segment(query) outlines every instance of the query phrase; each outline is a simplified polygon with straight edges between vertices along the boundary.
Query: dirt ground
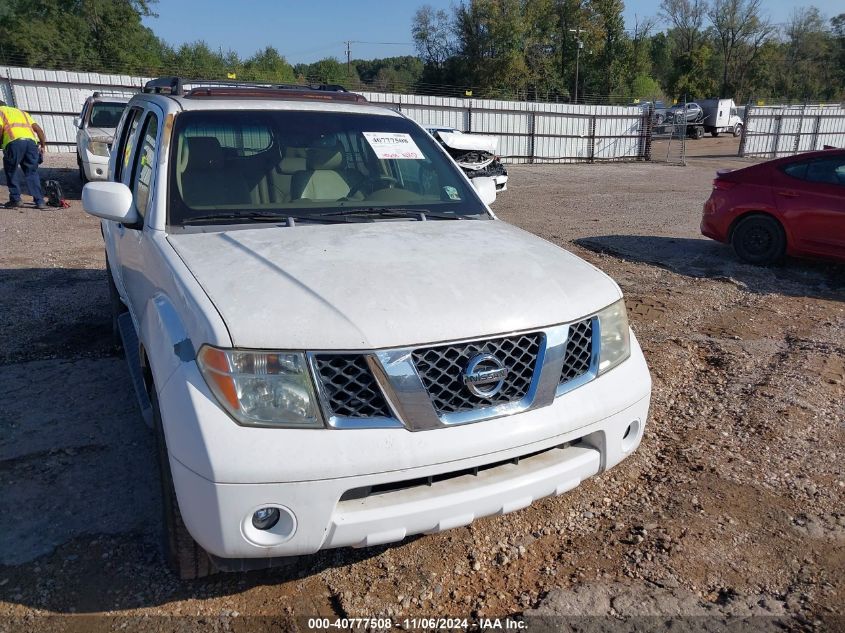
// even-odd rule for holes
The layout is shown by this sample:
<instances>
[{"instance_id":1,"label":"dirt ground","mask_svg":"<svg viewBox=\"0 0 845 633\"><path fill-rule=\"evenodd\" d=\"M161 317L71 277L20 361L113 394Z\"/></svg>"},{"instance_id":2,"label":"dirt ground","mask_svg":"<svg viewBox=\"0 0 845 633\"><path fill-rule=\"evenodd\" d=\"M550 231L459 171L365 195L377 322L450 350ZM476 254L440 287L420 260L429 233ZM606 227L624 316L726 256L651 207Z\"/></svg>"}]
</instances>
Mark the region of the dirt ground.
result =
<instances>
[{"instance_id":1,"label":"dirt ground","mask_svg":"<svg viewBox=\"0 0 845 633\"><path fill-rule=\"evenodd\" d=\"M734 158L713 158L703 143L686 168L651 164L512 166L509 190L493 205L500 217L573 251L611 274L625 291L631 323L647 356L654 383L651 413L641 449L619 466L560 497L545 499L513 514L480 520L467 527L372 549L326 551L283 569L181 582L166 572L158 550L160 515L153 439L140 419L122 357L112 348L101 238L97 222L81 213L75 167L69 156L49 156L44 177L60 177L72 202L70 210L0 212L0 632L148 630L309 630L307 617L390 617L397 624L406 616L525 618L530 630L627 630L617 618L627 616L649 630L716 630L741 621L751 630L845 630L845 267L823 262L790 261L770 270L741 265L728 248L698 236L700 211L717 168L742 165ZM700 140L724 151L733 138Z\"/></svg>"}]
</instances>

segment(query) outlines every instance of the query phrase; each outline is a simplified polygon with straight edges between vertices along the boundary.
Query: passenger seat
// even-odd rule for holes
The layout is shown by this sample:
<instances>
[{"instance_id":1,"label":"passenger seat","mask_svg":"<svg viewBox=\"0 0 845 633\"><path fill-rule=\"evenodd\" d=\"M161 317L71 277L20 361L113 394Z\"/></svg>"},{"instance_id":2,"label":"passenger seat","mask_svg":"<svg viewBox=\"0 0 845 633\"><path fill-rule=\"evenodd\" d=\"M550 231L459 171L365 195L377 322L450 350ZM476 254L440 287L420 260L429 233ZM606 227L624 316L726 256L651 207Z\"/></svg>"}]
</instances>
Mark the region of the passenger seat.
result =
<instances>
[{"instance_id":1,"label":"passenger seat","mask_svg":"<svg viewBox=\"0 0 845 633\"><path fill-rule=\"evenodd\" d=\"M309 148L306 152L306 169L294 174L292 180L292 199L303 199L319 201L334 201L346 197L350 192L350 185L341 173L344 162L344 151L342 145L338 145L334 148Z\"/></svg>"}]
</instances>

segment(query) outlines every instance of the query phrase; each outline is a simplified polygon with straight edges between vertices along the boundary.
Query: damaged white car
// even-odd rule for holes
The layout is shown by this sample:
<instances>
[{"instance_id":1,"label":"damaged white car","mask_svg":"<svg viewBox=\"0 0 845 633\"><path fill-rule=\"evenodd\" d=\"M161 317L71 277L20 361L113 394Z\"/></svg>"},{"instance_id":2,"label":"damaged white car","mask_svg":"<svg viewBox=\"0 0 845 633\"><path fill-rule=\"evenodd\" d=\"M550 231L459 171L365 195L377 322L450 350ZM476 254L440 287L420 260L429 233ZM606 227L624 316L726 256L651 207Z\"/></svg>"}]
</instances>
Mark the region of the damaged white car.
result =
<instances>
[{"instance_id":1,"label":"damaged white car","mask_svg":"<svg viewBox=\"0 0 845 633\"><path fill-rule=\"evenodd\" d=\"M437 127L427 128L429 132L444 148L457 163L469 178L484 177L491 177L495 182L497 192L507 191L508 172L498 157L498 137L490 135L474 134L467 134L453 128Z\"/></svg>"}]
</instances>

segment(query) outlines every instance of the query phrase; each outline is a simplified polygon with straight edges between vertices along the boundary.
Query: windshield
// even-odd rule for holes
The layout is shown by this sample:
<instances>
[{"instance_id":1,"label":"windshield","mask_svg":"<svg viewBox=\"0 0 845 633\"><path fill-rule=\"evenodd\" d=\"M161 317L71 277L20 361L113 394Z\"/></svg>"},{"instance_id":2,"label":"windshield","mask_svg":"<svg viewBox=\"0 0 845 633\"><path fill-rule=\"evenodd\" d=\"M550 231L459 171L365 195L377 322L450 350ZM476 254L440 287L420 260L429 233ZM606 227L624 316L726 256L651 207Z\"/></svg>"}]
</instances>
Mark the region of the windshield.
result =
<instances>
[{"instance_id":1,"label":"windshield","mask_svg":"<svg viewBox=\"0 0 845 633\"><path fill-rule=\"evenodd\" d=\"M93 106L90 118L90 124L93 127L108 128L115 128L119 122L123 112L127 104L123 103L97 102Z\"/></svg>"},{"instance_id":2,"label":"windshield","mask_svg":"<svg viewBox=\"0 0 845 633\"><path fill-rule=\"evenodd\" d=\"M301 219L354 214L379 218L429 214L433 217L489 217L485 208L460 173L428 135L410 121L397 116L316 111L227 111L186 111L177 117L171 149L168 224L177 225L202 221L257 221L273 214Z\"/></svg>"}]
</instances>

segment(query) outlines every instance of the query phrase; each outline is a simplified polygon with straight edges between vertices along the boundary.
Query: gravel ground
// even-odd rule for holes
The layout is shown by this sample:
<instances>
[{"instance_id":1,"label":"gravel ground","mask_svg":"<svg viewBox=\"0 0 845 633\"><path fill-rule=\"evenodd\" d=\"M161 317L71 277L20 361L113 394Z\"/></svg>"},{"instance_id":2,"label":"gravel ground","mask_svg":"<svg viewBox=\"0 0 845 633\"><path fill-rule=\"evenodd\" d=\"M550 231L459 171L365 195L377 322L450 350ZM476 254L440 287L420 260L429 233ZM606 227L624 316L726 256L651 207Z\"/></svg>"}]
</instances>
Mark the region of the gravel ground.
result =
<instances>
[{"instance_id":1,"label":"gravel ground","mask_svg":"<svg viewBox=\"0 0 845 633\"><path fill-rule=\"evenodd\" d=\"M651 630L713 630L738 618L754 629L842 630L845 578L845 404L845 267L823 262L789 261L774 269L739 265L728 248L698 237L699 214L716 168L741 164L734 159L708 157L703 144L687 168L645 164L510 167L509 189L494 206L501 217L575 252L610 273L625 290L630 319L647 357L654 382L651 415L642 446L631 459L563 496L540 501L524 510L437 535L414 538L393 546L319 553L285 569L180 582L165 572L158 551L159 507L153 441L137 413L123 360L111 345L102 245L97 222L83 215L72 156L48 156L44 177L60 177L72 202L71 209L0 211L0 608L0 631L189 630L307 629L306 616L378 616L525 617L533 630L619 630L617 617L640 617ZM725 148L732 139L701 140Z\"/></svg>"}]
</instances>

